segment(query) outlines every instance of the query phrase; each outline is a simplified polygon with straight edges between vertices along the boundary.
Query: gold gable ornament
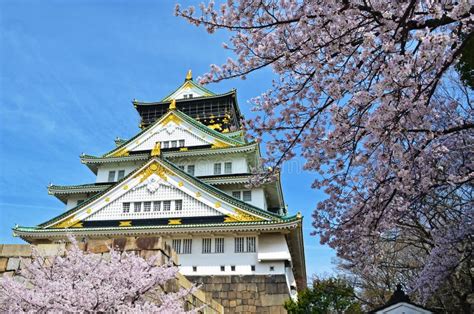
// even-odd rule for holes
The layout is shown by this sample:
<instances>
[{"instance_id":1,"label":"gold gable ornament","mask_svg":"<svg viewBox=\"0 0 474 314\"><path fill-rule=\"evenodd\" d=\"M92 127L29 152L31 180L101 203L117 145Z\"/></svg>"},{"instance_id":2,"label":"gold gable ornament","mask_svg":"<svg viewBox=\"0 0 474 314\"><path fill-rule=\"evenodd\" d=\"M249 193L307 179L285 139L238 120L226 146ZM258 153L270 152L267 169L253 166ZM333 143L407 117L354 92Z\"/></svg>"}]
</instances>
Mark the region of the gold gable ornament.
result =
<instances>
[{"instance_id":1,"label":"gold gable ornament","mask_svg":"<svg viewBox=\"0 0 474 314\"><path fill-rule=\"evenodd\" d=\"M176 110L176 100L174 99L172 99L169 106L169 110Z\"/></svg>"},{"instance_id":2,"label":"gold gable ornament","mask_svg":"<svg viewBox=\"0 0 474 314\"><path fill-rule=\"evenodd\" d=\"M156 143L153 149L152 148L151 156L158 156L158 158L161 154L161 144L160 142L156 142Z\"/></svg>"},{"instance_id":3,"label":"gold gable ornament","mask_svg":"<svg viewBox=\"0 0 474 314\"><path fill-rule=\"evenodd\" d=\"M155 161L153 163L146 168L139 172L139 173L135 174L134 178L140 177L140 183L144 182L147 178L153 174L157 175L164 180L167 181L167 174L171 174L171 172Z\"/></svg>"},{"instance_id":4,"label":"gold gable ornament","mask_svg":"<svg viewBox=\"0 0 474 314\"><path fill-rule=\"evenodd\" d=\"M232 215L232 214L226 217L225 218L224 222L226 223L237 222L253 222L260 221L264 220L260 218L246 213L242 211L235 208L234 209L234 210L236 214L234 215Z\"/></svg>"}]
</instances>

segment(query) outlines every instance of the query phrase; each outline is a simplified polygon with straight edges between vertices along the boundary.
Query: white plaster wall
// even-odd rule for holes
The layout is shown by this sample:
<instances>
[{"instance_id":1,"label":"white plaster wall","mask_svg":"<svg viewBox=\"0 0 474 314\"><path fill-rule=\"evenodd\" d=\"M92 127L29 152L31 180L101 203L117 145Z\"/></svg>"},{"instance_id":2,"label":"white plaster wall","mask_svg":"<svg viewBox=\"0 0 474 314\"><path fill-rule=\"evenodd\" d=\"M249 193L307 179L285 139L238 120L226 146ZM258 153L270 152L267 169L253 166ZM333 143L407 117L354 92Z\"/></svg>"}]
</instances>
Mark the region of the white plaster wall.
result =
<instances>
[{"instance_id":1,"label":"white plaster wall","mask_svg":"<svg viewBox=\"0 0 474 314\"><path fill-rule=\"evenodd\" d=\"M203 140L202 138L194 134L189 130L188 130L184 124L180 125L176 125L174 122L170 122L164 127L157 128L150 131L146 134L147 138L141 143L137 146L133 148L133 151L145 150L149 150L153 149L157 142L177 140L184 140L186 147L194 146L207 145L211 144L211 142Z\"/></svg>"},{"instance_id":2,"label":"white plaster wall","mask_svg":"<svg viewBox=\"0 0 474 314\"><path fill-rule=\"evenodd\" d=\"M285 274L285 261L259 262L257 258L259 247L257 235L257 252L253 253L234 253L234 237L224 236L224 253L216 253L202 254L202 239L213 237L211 236L192 236L192 254L179 254L180 272L184 275L239 275L262 274ZM238 235L239 237L254 236L256 235ZM251 271L251 265L255 265L255 271ZM197 266L197 271L193 271L193 266ZM221 266L225 266L225 271L221 271ZM231 266L235 266L235 271L231 271ZM170 238L167 242L171 245L172 241ZM270 266L274 267L274 271L270 271ZM213 248L214 250L214 242L212 242Z\"/></svg>"},{"instance_id":3,"label":"white plaster wall","mask_svg":"<svg viewBox=\"0 0 474 314\"><path fill-rule=\"evenodd\" d=\"M86 219L87 221L100 220L141 219L150 218L167 218L184 217L207 216L218 216L222 214L216 210L206 205L180 190L173 187L162 186L152 194L145 185L135 190L131 190L105 206L103 208ZM183 209L178 211L172 207L170 211L163 211L162 207L160 211L154 211L144 212L142 207L142 212L134 213L133 202L158 201L164 200L183 200ZM131 202L130 213L123 213L123 202Z\"/></svg>"},{"instance_id":4,"label":"white plaster wall","mask_svg":"<svg viewBox=\"0 0 474 314\"><path fill-rule=\"evenodd\" d=\"M264 190L261 188L253 188L255 189L251 189L252 193L252 200L248 203L262 209L267 210L267 204L266 202ZM224 186L221 189L226 193L230 195L232 195L232 191L237 191L250 190L246 188L245 187L233 188L228 188Z\"/></svg>"},{"instance_id":5,"label":"white plaster wall","mask_svg":"<svg viewBox=\"0 0 474 314\"><path fill-rule=\"evenodd\" d=\"M221 174L224 174L225 168L224 162L232 162L232 174L247 173L249 172L248 166L246 158L242 155L236 155L232 156L220 156L212 157L208 156L204 157L190 158L188 159L184 158L174 159L174 163L177 165L184 165L187 171L187 165L195 165L195 176L205 176L214 175L214 163L221 163Z\"/></svg>"},{"instance_id":6,"label":"white plaster wall","mask_svg":"<svg viewBox=\"0 0 474 314\"><path fill-rule=\"evenodd\" d=\"M74 194L69 197L67 201L66 208L64 209L68 210L72 208L77 206L78 204L77 205L78 200L85 200L88 198L86 194Z\"/></svg>"},{"instance_id":7,"label":"white plaster wall","mask_svg":"<svg viewBox=\"0 0 474 314\"><path fill-rule=\"evenodd\" d=\"M384 309L376 312L378 314L431 314L432 312L413 305L407 303L401 302Z\"/></svg>"},{"instance_id":8,"label":"white plaster wall","mask_svg":"<svg viewBox=\"0 0 474 314\"><path fill-rule=\"evenodd\" d=\"M97 183L102 182L108 182L108 179L109 171L115 170L116 171L115 176L115 182L116 180L118 175L118 171L121 170L125 170L125 176L132 172L144 162L121 162L119 163L110 163L104 164L98 168L96 180Z\"/></svg>"}]
</instances>

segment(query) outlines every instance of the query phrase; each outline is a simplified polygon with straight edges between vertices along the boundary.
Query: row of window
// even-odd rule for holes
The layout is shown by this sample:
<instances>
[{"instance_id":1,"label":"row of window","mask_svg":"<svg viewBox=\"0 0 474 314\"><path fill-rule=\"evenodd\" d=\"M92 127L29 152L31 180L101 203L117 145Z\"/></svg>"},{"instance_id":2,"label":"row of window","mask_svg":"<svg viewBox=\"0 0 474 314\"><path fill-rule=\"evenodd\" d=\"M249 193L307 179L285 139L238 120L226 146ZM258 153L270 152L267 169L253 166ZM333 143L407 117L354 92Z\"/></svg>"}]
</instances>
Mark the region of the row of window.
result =
<instances>
[{"instance_id":1,"label":"row of window","mask_svg":"<svg viewBox=\"0 0 474 314\"><path fill-rule=\"evenodd\" d=\"M232 191L232 195L233 197L247 202L252 200L252 194L250 190L247 190L243 191Z\"/></svg>"},{"instance_id":2,"label":"row of window","mask_svg":"<svg viewBox=\"0 0 474 314\"><path fill-rule=\"evenodd\" d=\"M195 166L193 165L189 165L187 166L187 170L185 170L185 166L183 165L179 165L178 168L179 168L184 171L185 171L189 174L193 176L194 176L195 172Z\"/></svg>"},{"instance_id":3,"label":"row of window","mask_svg":"<svg viewBox=\"0 0 474 314\"><path fill-rule=\"evenodd\" d=\"M113 182L121 180L125 175L125 170L117 170L119 171L111 170L113 171L109 171L108 178L108 182ZM116 178L116 174L117 172L117 176Z\"/></svg>"},{"instance_id":4,"label":"row of window","mask_svg":"<svg viewBox=\"0 0 474 314\"><path fill-rule=\"evenodd\" d=\"M142 212L148 212L155 211L153 212L164 211L171 211L172 208L177 211L182 210L183 205L182 200L166 200L162 201L154 201L136 202L130 203L132 202L126 202L122 203L122 213L130 213L133 203L133 212L137 213Z\"/></svg>"},{"instance_id":5,"label":"row of window","mask_svg":"<svg viewBox=\"0 0 474 314\"><path fill-rule=\"evenodd\" d=\"M195 165L188 165L186 166L182 165L177 166L182 170L187 172L188 174L193 175L195 174ZM224 174L232 174L232 162L225 162L224 165ZM218 175L222 174L222 163L214 163L214 175Z\"/></svg>"},{"instance_id":6,"label":"row of window","mask_svg":"<svg viewBox=\"0 0 474 314\"><path fill-rule=\"evenodd\" d=\"M256 237L235 237L234 240L234 253L256 253ZM202 238L202 254L219 253L224 253L224 238ZM177 254L192 254L192 239L172 239L172 246Z\"/></svg>"},{"instance_id":7,"label":"row of window","mask_svg":"<svg viewBox=\"0 0 474 314\"><path fill-rule=\"evenodd\" d=\"M162 141L161 144L161 148L165 149L170 148L186 147L185 146L185 140L172 140L170 141Z\"/></svg>"},{"instance_id":8,"label":"row of window","mask_svg":"<svg viewBox=\"0 0 474 314\"><path fill-rule=\"evenodd\" d=\"M221 271L224 272L226 271L226 267L225 265L221 265L220 268ZM230 265L230 270L232 271L236 271L236 266L234 265ZM250 268L253 273L256 269L255 265L250 265ZM193 272L197 272L198 268L198 266L192 266L192 268ZM269 271L273 271L275 270L274 266L269 266Z\"/></svg>"}]
</instances>

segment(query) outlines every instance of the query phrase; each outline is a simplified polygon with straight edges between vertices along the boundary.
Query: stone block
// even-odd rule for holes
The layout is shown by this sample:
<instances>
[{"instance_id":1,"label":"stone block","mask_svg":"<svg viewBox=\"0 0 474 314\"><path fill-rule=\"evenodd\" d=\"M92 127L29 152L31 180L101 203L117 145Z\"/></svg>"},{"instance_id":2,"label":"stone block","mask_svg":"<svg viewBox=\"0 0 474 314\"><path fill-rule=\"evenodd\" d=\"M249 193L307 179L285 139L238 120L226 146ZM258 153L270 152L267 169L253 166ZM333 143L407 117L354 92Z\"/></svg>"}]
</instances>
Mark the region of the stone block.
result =
<instances>
[{"instance_id":1,"label":"stone block","mask_svg":"<svg viewBox=\"0 0 474 314\"><path fill-rule=\"evenodd\" d=\"M161 237L141 237L136 239L136 245L139 249L146 250L160 250L166 251L165 246L164 248L164 243Z\"/></svg>"},{"instance_id":2,"label":"stone block","mask_svg":"<svg viewBox=\"0 0 474 314\"><path fill-rule=\"evenodd\" d=\"M66 250L66 246L63 242L62 244L40 244L36 246L37 251L40 256L47 257L60 255L64 255L64 254Z\"/></svg>"},{"instance_id":3,"label":"stone block","mask_svg":"<svg viewBox=\"0 0 474 314\"><path fill-rule=\"evenodd\" d=\"M236 307L237 305L237 304L236 300L230 300L229 305L231 307Z\"/></svg>"},{"instance_id":4,"label":"stone block","mask_svg":"<svg viewBox=\"0 0 474 314\"><path fill-rule=\"evenodd\" d=\"M8 259L9 258L4 257L0 257L0 273L3 272L5 272L7 267Z\"/></svg>"},{"instance_id":5,"label":"stone block","mask_svg":"<svg viewBox=\"0 0 474 314\"><path fill-rule=\"evenodd\" d=\"M7 263L6 270L9 271L14 271L18 269L19 269L20 263L20 258L16 257L12 257L10 258L9 258Z\"/></svg>"},{"instance_id":6,"label":"stone block","mask_svg":"<svg viewBox=\"0 0 474 314\"><path fill-rule=\"evenodd\" d=\"M6 245L2 245L0 253L1 258L2 257L26 257L31 256L31 246L29 245L13 244L4 244Z\"/></svg>"},{"instance_id":7,"label":"stone block","mask_svg":"<svg viewBox=\"0 0 474 314\"><path fill-rule=\"evenodd\" d=\"M113 245L113 240L109 239L91 239L87 241L87 251L93 253L104 253L109 251L109 247Z\"/></svg>"},{"instance_id":8,"label":"stone block","mask_svg":"<svg viewBox=\"0 0 474 314\"><path fill-rule=\"evenodd\" d=\"M120 251L122 251L126 248L125 247L127 240L126 238L115 238L114 240L113 238L112 244L114 248Z\"/></svg>"}]
</instances>

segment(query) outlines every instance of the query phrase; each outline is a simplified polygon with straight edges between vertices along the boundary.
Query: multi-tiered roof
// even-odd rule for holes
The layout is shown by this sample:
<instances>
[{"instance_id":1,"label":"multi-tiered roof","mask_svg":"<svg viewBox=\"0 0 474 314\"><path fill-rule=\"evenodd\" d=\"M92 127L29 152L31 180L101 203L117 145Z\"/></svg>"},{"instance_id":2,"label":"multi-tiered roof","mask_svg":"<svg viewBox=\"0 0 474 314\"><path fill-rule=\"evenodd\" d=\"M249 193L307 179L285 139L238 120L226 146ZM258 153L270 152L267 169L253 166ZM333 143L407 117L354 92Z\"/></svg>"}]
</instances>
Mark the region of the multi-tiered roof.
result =
<instances>
[{"instance_id":1,"label":"multi-tiered roof","mask_svg":"<svg viewBox=\"0 0 474 314\"><path fill-rule=\"evenodd\" d=\"M98 182L71 186L50 185L47 191L69 206L65 212L35 227L14 227L14 233L29 242L53 241L71 233L78 236L95 237L166 235L193 233L251 231L260 232L285 232L299 280L304 282L304 252L302 244L302 215L287 216L279 180L264 185L254 192L263 195L262 203L245 201L240 196L240 190L250 181L250 169L259 167L260 150L257 143L246 141L240 123L241 115L237 103L235 90L228 93L217 95L197 84L188 72L185 82L175 91L161 101L152 103L133 102L141 117L141 132L127 140L116 139L116 147L101 156L81 155L81 162L97 175ZM195 162L205 167L207 160L225 159L231 156L246 166L243 171L213 174L203 172L185 171L184 164ZM130 169L127 174L125 169L121 177L111 181L98 180L106 170L114 171L122 168ZM85 198L70 206L71 200L76 200L79 194ZM140 200L140 211L130 208ZM238 197L231 190L239 189ZM161 207L174 205L173 209ZM155 203L159 203L160 208L155 208Z\"/></svg>"}]
</instances>

